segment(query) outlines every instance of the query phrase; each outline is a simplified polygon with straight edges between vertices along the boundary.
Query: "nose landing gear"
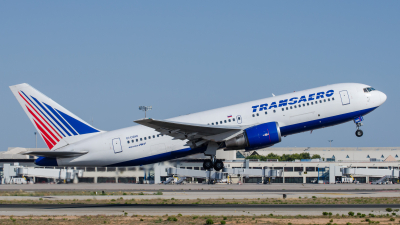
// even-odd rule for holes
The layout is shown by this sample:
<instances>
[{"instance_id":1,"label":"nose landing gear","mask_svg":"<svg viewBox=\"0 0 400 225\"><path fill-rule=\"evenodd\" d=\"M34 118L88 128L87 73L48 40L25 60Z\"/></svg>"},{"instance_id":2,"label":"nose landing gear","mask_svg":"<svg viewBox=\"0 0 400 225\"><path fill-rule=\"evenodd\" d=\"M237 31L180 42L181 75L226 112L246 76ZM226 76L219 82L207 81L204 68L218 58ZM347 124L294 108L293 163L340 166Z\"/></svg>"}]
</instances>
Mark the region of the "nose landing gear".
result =
<instances>
[{"instance_id":1,"label":"nose landing gear","mask_svg":"<svg viewBox=\"0 0 400 225\"><path fill-rule=\"evenodd\" d=\"M359 137L363 136L363 131L359 129L355 132L355 133L357 137Z\"/></svg>"},{"instance_id":2,"label":"nose landing gear","mask_svg":"<svg viewBox=\"0 0 400 225\"><path fill-rule=\"evenodd\" d=\"M363 124L360 122L358 122L356 123L357 129L355 133L357 137L359 137L363 136L363 132L360 128Z\"/></svg>"}]
</instances>

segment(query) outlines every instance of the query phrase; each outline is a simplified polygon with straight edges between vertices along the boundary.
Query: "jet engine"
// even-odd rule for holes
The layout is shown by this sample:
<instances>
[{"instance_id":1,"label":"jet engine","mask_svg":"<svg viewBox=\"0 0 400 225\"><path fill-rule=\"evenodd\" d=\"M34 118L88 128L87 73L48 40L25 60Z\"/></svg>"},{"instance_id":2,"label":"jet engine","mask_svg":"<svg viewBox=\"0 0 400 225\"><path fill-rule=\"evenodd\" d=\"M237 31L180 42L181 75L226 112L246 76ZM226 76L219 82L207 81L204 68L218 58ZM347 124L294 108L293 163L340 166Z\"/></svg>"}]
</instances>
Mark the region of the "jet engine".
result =
<instances>
[{"instance_id":1,"label":"jet engine","mask_svg":"<svg viewBox=\"0 0 400 225\"><path fill-rule=\"evenodd\" d=\"M242 133L231 139L225 141L225 146L226 146L225 150L236 150L241 149L250 150L254 150L262 148L269 147L281 141L281 134L279 126L277 122L270 122L251 127L246 129Z\"/></svg>"}]
</instances>

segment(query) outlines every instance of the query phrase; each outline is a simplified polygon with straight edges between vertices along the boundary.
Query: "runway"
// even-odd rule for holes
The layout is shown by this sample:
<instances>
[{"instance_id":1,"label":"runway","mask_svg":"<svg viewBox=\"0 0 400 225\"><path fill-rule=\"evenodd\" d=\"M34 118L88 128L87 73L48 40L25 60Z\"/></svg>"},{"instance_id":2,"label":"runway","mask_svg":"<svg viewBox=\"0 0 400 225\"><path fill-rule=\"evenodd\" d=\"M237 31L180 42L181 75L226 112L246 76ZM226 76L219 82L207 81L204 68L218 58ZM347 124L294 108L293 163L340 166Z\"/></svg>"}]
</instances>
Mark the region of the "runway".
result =
<instances>
[{"instance_id":1,"label":"runway","mask_svg":"<svg viewBox=\"0 0 400 225\"><path fill-rule=\"evenodd\" d=\"M14 191L18 190L31 191L59 191L82 190L99 191L103 190L108 191L156 191L161 190L164 192L242 192L324 192L328 191L341 192L345 193L350 192L368 191L372 192L387 191L400 191L400 185L381 185L359 184L283 184L279 183L266 185L262 184L248 184L238 185L234 184L230 185L224 184L217 184L213 185L201 184L171 185L153 184L134 184L112 183L80 183L78 184L44 184L22 185L0 185L0 191Z\"/></svg>"},{"instance_id":2,"label":"runway","mask_svg":"<svg viewBox=\"0 0 400 225\"><path fill-rule=\"evenodd\" d=\"M386 208L400 209L400 204L375 204L345 205L333 204L335 205L278 205L245 205L241 204L233 205L208 204L190 205L184 205L180 204L170 205L138 204L129 205L123 204L90 204L80 205L76 204L66 205L44 204L18 204L10 205L0 204L0 215L13 215L18 216L41 215L97 215L101 214L108 215L121 215L126 212L130 215L156 215L160 216L165 214L172 215L182 214L183 215L233 215L237 216L244 215L262 215L266 214L283 215L322 215L322 212L332 212L333 214L346 215L350 211L366 214L372 213L376 215L386 214Z\"/></svg>"}]
</instances>

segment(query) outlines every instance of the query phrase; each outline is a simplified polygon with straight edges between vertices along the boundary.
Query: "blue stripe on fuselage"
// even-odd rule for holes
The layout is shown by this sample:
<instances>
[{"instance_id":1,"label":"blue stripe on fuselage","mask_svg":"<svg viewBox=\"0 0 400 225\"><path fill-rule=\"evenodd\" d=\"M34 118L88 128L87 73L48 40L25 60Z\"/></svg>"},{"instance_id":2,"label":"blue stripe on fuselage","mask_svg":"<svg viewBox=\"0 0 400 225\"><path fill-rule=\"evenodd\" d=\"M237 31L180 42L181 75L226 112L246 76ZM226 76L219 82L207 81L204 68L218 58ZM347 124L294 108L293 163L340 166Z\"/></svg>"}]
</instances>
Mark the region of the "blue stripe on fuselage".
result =
<instances>
[{"instance_id":1,"label":"blue stripe on fuselage","mask_svg":"<svg viewBox=\"0 0 400 225\"><path fill-rule=\"evenodd\" d=\"M166 161L191 155L199 153L203 153L206 149L206 145L201 147L193 149L189 148L164 153L160 154L132 160L114 164L108 165L106 166L109 167L114 167L133 166L137 166L156 163L163 161Z\"/></svg>"},{"instance_id":2,"label":"blue stripe on fuselage","mask_svg":"<svg viewBox=\"0 0 400 225\"><path fill-rule=\"evenodd\" d=\"M371 112L377 108L378 107L375 107L367 109L339 115L325 118L306 122L281 127L280 129L281 131L281 135L284 136L302 132L321 128L336 125L350 121L359 116L365 115Z\"/></svg>"}]
</instances>

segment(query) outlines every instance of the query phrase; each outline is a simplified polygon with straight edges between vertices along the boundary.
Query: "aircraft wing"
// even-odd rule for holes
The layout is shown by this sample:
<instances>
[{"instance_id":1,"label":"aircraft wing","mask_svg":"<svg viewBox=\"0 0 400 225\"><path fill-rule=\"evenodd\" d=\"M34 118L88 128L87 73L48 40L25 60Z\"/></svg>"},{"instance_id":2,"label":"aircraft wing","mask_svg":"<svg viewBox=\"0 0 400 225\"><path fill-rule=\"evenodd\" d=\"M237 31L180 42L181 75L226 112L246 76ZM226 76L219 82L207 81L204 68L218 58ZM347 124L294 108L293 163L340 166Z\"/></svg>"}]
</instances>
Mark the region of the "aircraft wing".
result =
<instances>
[{"instance_id":1,"label":"aircraft wing","mask_svg":"<svg viewBox=\"0 0 400 225\"><path fill-rule=\"evenodd\" d=\"M239 126L214 126L199 124L195 124L178 122L162 120L157 120L149 118L144 119L133 121L144 126L150 127L163 134L171 136L175 139L185 140L196 140L200 139L212 141L216 142L220 142L226 140L239 133L244 129Z\"/></svg>"},{"instance_id":2,"label":"aircraft wing","mask_svg":"<svg viewBox=\"0 0 400 225\"><path fill-rule=\"evenodd\" d=\"M64 151L28 151L20 154L24 155L41 156L45 157L56 158L67 158L74 157L86 154L87 152L82 152Z\"/></svg>"}]
</instances>

